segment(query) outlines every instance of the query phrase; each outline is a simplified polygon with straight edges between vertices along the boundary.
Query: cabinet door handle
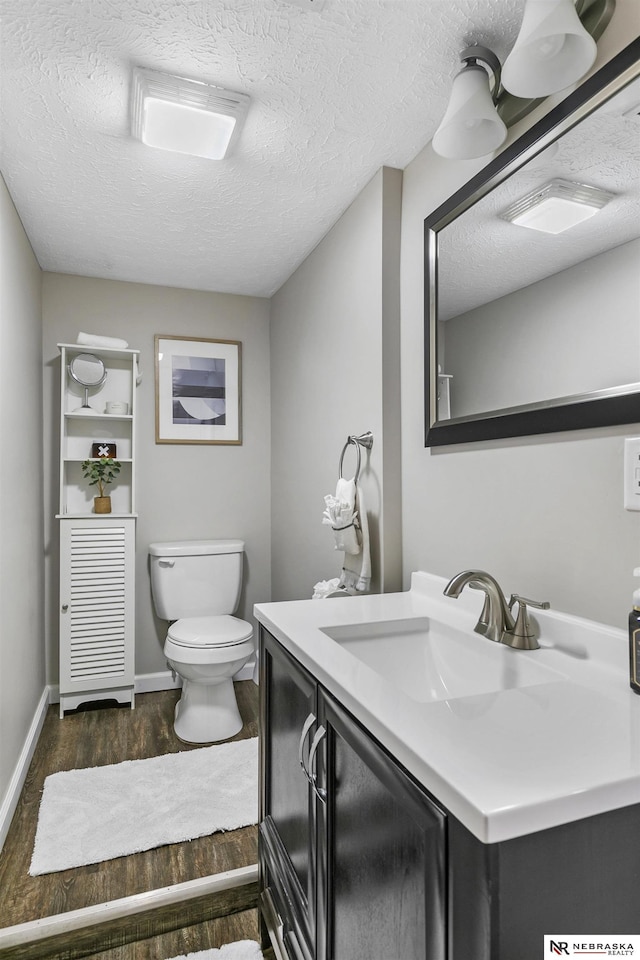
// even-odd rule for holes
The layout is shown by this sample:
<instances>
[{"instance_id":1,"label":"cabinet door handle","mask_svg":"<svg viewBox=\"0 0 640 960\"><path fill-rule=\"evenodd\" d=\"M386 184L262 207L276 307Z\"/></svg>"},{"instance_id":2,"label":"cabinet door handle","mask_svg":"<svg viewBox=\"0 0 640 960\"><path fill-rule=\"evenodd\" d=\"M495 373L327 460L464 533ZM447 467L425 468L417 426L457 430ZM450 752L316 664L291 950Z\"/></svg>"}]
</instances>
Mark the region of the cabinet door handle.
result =
<instances>
[{"instance_id":1,"label":"cabinet door handle","mask_svg":"<svg viewBox=\"0 0 640 960\"><path fill-rule=\"evenodd\" d=\"M326 734L326 730L322 725L319 726L313 739L309 755L308 763L310 774L310 782L317 797L322 803L326 803L326 790L317 786L317 775L314 768L316 752L320 743Z\"/></svg>"},{"instance_id":2,"label":"cabinet door handle","mask_svg":"<svg viewBox=\"0 0 640 960\"><path fill-rule=\"evenodd\" d=\"M316 716L311 712L307 717L303 726L299 744L298 757L300 765L308 781L311 782L308 766L305 762L304 753L304 745L310 730L316 721Z\"/></svg>"}]
</instances>

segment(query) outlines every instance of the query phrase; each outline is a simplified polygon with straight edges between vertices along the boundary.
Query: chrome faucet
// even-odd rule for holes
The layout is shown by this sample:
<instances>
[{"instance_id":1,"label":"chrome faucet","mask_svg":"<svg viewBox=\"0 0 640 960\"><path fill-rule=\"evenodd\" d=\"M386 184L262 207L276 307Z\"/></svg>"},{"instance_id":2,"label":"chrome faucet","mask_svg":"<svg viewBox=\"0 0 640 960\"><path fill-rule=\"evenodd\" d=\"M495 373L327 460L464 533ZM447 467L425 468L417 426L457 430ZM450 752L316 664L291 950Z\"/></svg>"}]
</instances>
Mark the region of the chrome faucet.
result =
<instances>
[{"instance_id":1,"label":"chrome faucet","mask_svg":"<svg viewBox=\"0 0 640 960\"><path fill-rule=\"evenodd\" d=\"M472 570L461 572L451 579L443 592L447 596L457 598L467 584L474 589L481 589L485 594L485 600L482 612L474 630L480 634L496 642L501 642L517 649L533 650L540 648L528 618L527 605L542 609L549 609L549 603L529 600L513 594L508 605L503 592L495 578L484 571ZM517 621L512 618L511 609L516 601L519 605Z\"/></svg>"}]
</instances>

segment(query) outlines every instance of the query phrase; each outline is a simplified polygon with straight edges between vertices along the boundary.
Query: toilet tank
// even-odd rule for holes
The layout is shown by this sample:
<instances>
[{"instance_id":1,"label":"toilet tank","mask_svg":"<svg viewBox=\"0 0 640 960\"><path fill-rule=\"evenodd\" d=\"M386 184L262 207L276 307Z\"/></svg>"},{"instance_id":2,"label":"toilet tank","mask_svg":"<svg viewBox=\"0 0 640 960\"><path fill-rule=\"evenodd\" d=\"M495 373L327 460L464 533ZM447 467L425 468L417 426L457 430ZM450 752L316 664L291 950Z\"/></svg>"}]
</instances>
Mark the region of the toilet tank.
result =
<instances>
[{"instance_id":1,"label":"toilet tank","mask_svg":"<svg viewBox=\"0 0 640 960\"><path fill-rule=\"evenodd\" d=\"M156 612L160 618L173 621L182 618L233 614L237 607L241 591L244 542L240 540L199 540L150 543L149 548L152 595Z\"/></svg>"}]
</instances>

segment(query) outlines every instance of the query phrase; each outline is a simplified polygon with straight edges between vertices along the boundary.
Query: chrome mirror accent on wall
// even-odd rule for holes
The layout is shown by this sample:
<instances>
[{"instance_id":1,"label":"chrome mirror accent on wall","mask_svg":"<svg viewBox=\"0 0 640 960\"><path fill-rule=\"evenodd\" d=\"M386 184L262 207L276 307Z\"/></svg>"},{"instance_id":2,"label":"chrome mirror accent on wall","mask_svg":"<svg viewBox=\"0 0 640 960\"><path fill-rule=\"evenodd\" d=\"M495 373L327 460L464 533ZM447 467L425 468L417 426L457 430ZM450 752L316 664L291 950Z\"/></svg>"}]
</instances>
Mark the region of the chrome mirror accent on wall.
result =
<instances>
[{"instance_id":1,"label":"chrome mirror accent on wall","mask_svg":"<svg viewBox=\"0 0 640 960\"><path fill-rule=\"evenodd\" d=\"M640 39L636 39L507 148L425 220L425 380L426 446L435 446L627 423L640 422L640 183Z\"/></svg>"}]
</instances>

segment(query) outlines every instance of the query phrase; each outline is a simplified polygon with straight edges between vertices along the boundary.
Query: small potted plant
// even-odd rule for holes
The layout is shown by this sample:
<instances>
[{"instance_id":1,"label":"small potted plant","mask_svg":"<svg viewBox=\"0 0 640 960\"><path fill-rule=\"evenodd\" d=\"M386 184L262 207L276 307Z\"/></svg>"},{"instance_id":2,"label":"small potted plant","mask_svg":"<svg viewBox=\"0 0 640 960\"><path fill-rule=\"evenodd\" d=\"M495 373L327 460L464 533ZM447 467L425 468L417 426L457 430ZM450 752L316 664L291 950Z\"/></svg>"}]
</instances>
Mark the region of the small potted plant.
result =
<instances>
[{"instance_id":1,"label":"small potted plant","mask_svg":"<svg viewBox=\"0 0 640 960\"><path fill-rule=\"evenodd\" d=\"M121 469L121 463L113 458L87 459L82 464L83 477L89 481L90 486L97 485L98 495L94 499L94 506L95 512L100 514L111 513L111 497L105 494L105 490L117 477Z\"/></svg>"}]
</instances>

